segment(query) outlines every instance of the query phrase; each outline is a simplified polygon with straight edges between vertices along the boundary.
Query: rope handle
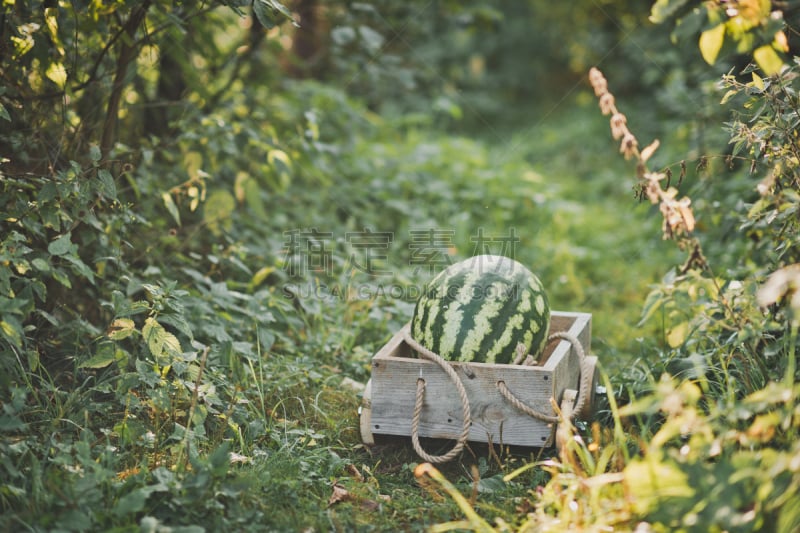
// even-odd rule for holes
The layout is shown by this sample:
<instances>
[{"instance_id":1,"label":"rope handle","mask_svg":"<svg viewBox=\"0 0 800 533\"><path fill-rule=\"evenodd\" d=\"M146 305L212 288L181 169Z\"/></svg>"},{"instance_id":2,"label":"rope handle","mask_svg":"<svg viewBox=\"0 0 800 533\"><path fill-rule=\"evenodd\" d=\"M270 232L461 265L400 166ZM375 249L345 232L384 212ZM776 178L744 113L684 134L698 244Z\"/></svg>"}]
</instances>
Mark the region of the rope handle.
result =
<instances>
[{"instance_id":1,"label":"rope handle","mask_svg":"<svg viewBox=\"0 0 800 533\"><path fill-rule=\"evenodd\" d=\"M547 340L548 344L554 340L565 340L570 342L578 355L580 364L580 379L578 400L571 412L569 418L573 419L583 411L587 399L590 395L592 383L594 376L592 365L586 355L580 340L572 334L567 332L557 332L550 335ZM556 423L560 420L558 416L545 414L530 407L517 398L508 388L504 381L500 380L496 383L499 393L516 408L529 416L548 423Z\"/></svg>"},{"instance_id":2,"label":"rope handle","mask_svg":"<svg viewBox=\"0 0 800 533\"><path fill-rule=\"evenodd\" d=\"M419 441L419 427L420 417L424 401L425 381L422 377L418 378L414 410L412 419L411 430L412 444L416 453L425 461L431 463L443 463L452 460L460 453L467 442L471 426L471 410L466 390L453 367L437 354L426 348L413 339L410 333L410 329L407 325L403 330L404 340L424 358L434 362L443 369L455 386L458 392L462 406L463 414L463 427L455 445L450 451L443 455L430 455L422 447Z\"/></svg>"},{"instance_id":3,"label":"rope handle","mask_svg":"<svg viewBox=\"0 0 800 533\"><path fill-rule=\"evenodd\" d=\"M422 408L424 403L425 381L422 377L418 378L414 410L411 427L411 437L414 450L424 461L432 463L442 463L450 461L460 453L467 442L471 426L471 411L468 397L463 384L452 366L439 355L423 346L411 336L408 323L402 331L404 341L422 357L435 363L446 373L458 391L463 411L463 427L454 447L444 455L430 455L422 447L419 441L419 426ZM578 400L568 418L573 419L582 411L591 391L591 387L594 377L593 367L586 355L582 345L577 337L567 332L557 332L550 335L547 340L548 344L554 340L560 339L570 342L578 355L580 362L580 383ZM500 380L496 384L500 394L516 408L529 416L548 423L556 423L560 420L558 416L544 414L526 405L509 390L504 381ZM518 345L515 364L533 365L537 362Z\"/></svg>"}]
</instances>

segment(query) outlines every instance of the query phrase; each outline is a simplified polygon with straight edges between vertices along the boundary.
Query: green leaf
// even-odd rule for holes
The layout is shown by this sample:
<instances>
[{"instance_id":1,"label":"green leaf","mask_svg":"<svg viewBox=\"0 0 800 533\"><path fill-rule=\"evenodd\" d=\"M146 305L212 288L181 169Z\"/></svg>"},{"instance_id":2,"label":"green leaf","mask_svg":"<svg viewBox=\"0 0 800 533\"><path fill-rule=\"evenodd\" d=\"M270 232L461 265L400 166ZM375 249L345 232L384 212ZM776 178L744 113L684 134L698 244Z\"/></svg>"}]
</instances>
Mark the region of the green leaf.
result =
<instances>
[{"instance_id":1,"label":"green leaf","mask_svg":"<svg viewBox=\"0 0 800 533\"><path fill-rule=\"evenodd\" d=\"M14 432L22 430L26 428L26 424L17 416L8 415L0 415L0 433L10 432ZM6 488L7 486L2 487Z\"/></svg>"},{"instance_id":2,"label":"green leaf","mask_svg":"<svg viewBox=\"0 0 800 533\"><path fill-rule=\"evenodd\" d=\"M720 102L720 106L725 104L733 97L737 95L739 91L735 90L736 89L732 89L727 91Z\"/></svg>"},{"instance_id":3,"label":"green leaf","mask_svg":"<svg viewBox=\"0 0 800 533\"><path fill-rule=\"evenodd\" d=\"M253 276L250 283L250 288L255 288L259 286L269 275L276 271L276 267L272 266L265 266L258 270Z\"/></svg>"},{"instance_id":4,"label":"green leaf","mask_svg":"<svg viewBox=\"0 0 800 533\"><path fill-rule=\"evenodd\" d=\"M365 44L368 50L372 53L377 53L383 45L386 39L379 33L367 26L362 25L358 29L359 36Z\"/></svg>"},{"instance_id":5,"label":"green leaf","mask_svg":"<svg viewBox=\"0 0 800 533\"><path fill-rule=\"evenodd\" d=\"M233 196L228 192L224 190L215 190L208 198L203 209L203 219L213 234L216 235L221 235L221 227L227 229L231 227L232 223L230 218L236 206L236 202Z\"/></svg>"},{"instance_id":6,"label":"green leaf","mask_svg":"<svg viewBox=\"0 0 800 533\"><path fill-rule=\"evenodd\" d=\"M78 257L74 255L65 255L64 259L73 265L73 270L88 280L93 284L95 283L94 272Z\"/></svg>"},{"instance_id":7,"label":"green leaf","mask_svg":"<svg viewBox=\"0 0 800 533\"><path fill-rule=\"evenodd\" d=\"M192 327L186 319L181 315L173 313L161 314L159 317L161 322L171 326L190 339L193 339L193 334Z\"/></svg>"},{"instance_id":8,"label":"green leaf","mask_svg":"<svg viewBox=\"0 0 800 533\"><path fill-rule=\"evenodd\" d=\"M166 330L152 317L148 317L142 329L142 335L151 353L155 357L160 357L163 352L164 338L166 334Z\"/></svg>"},{"instance_id":9,"label":"green leaf","mask_svg":"<svg viewBox=\"0 0 800 533\"><path fill-rule=\"evenodd\" d=\"M769 76L779 73L784 64L784 62L771 45L765 45L758 48L753 52L753 56L758 65L765 74Z\"/></svg>"},{"instance_id":10,"label":"green leaf","mask_svg":"<svg viewBox=\"0 0 800 533\"><path fill-rule=\"evenodd\" d=\"M194 180L199 177L203 164L203 154L196 151L189 151L183 155L183 164L189 177Z\"/></svg>"},{"instance_id":11,"label":"green leaf","mask_svg":"<svg viewBox=\"0 0 800 533\"><path fill-rule=\"evenodd\" d=\"M234 190L236 198L239 203L246 203L248 206L258 217L266 219L268 215L261 197L261 191L257 181L244 172L237 173L235 181Z\"/></svg>"},{"instance_id":12,"label":"green leaf","mask_svg":"<svg viewBox=\"0 0 800 533\"><path fill-rule=\"evenodd\" d=\"M486 478L481 478L478 483L478 492L484 494L498 493L507 490L508 486L504 479L504 474L499 474Z\"/></svg>"},{"instance_id":13,"label":"green leaf","mask_svg":"<svg viewBox=\"0 0 800 533\"><path fill-rule=\"evenodd\" d=\"M342 46L346 45L354 41L356 36L356 32L352 27L346 26L340 26L333 28L330 33L331 38L335 44Z\"/></svg>"},{"instance_id":14,"label":"green leaf","mask_svg":"<svg viewBox=\"0 0 800 533\"><path fill-rule=\"evenodd\" d=\"M127 317L149 311L151 307L149 303L145 300L131 301L119 291L112 291L112 304L116 317Z\"/></svg>"},{"instance_id":15,"label":"green leaf","mask_svg":"<svg viewBox=\"0 0 800 533\"><path fill-rule=\"evenodd\" d=\"M701 33L699 40L699 47L703 58L709 65L713 65L717 58L723 44L726 28L724 22L714 27Z\"/></svg>"},{"instance_id":16,"label":"green leaf","mask_svg":"<svg viewBox=\"0 0 800 533\"><path fill-rule=\"evenodd\" d=\"M63 270L59 269L53 269L52 274L53 278L64 286L68 288L72 288L71 280Z\"/></svg>"},{"instance_id":17,"label":"green leaf","mask_svg":"<svg viewBox=\"0 0 800 533\"><path fill-rule=\"evenodd\" d=\"M110 172L104 169L100 169L98 172L98 179L100 186L100 192L107 198L114 200L117 198L117 191L115 182Z\"/></svg>"},{"instance_id":18,"label":"green leaf","mask_svg":"<svg viewBox=\"0 0 800 533\"><path fill-rule=\"evenodd\" d=\"M692 498L695 492L689 483L688 475L672 463L659 460L656 454L649 454L642 459L631 461L623 471L626 484L633 499L633 504L637 512L644 514L656 506L669 504L669 500L675 498Z\"/></svg>"},{"instance_id":19,"label":"green leaf","mask_svg":"<svg viewBox=\"0 0 800 533\"><path fill-rule=\"evenodd\" d=\"M172 217L175 221L178 226L182 225L181 224L180 215L177 206L174 201L171 194L168 192L164 192L162 195L162 199L165 206Z\"/></svg>"},{"instance_id":20,"label":"green leaf","mask_svg":"<svg viewBox=\"0 0 800 533\"><path fill-rule=\"evenodd\" d=\"M64 89L66 85L67 79L67 74L66 70L64 66L61 62L52 62L48 67L45 73L46 77L55 83L59 88Z\"/></svg>"},{"instance_id":21,"label":"green leaf","mask_svg":"<svg viewBox=\"0 0 800 533\"><path fill-rule=\"evenodd\" d=\"M88 360L80 364L78 368L83 368L98 369L107 367L115 361L114 351L104 351L103 353L99 353L94 356Z\"/></svg>"},{"instance_id":22,"label":"green leaf","mask_svg":"<svg viewBox=\"0 0 800 533\"><path fill-rule=\"evenodd\" d=\"M86 361L80 364L78 368L86 368L97 369L106 367L118 360L117 352L115 343L105 340L104 340L99 343L96 351L94 355Z\"/></svg>"},{"instance_id":23,"label":"green leaf","mask_svg":"<svg viewBox=\"0 0 800 533\"><path fill-rule=\"evenodd\" d=\"M776 531L779 533L791 533L800 531L800 496L795 495L785 502L780 509Z\"/></svg>"},{"instance_id":24,"label":"green leaf","mask_svg":"<svg viewBox=\"0 0 800 533\"><path fill-rule=\"evenodd\" d=\"M260 24L265 28L270 29L276 26L285 19L293 20L291 13L279 0L255 0L253 4L253 11Z\"/></svg>"},{"instance_id":25,"label":"green leaf","mask_svg":"<svg viewBox=\"0 0 800 533\"><path fill-rule=\"evenodd\" d=\"M290 159L286 152L278 149L268 151L267 160L272 169L277 180L273 180L272 185L274 189L281 191L286 189L291 184L292 168L292 164Z\"/></svg>"},{"instance_id":26,"label":"green leaf","mask_svg":"<svg viewBox=\"0 0 800 533\"><path fill-rule=\"evenodd\" d=\"M217 475L225 474L229 468L230 462L230 445L227 441L223 441L223 443L209 455L208 459L210 465Z\"/></svg>"},{"instance_id":27,"label":"green leaf","mask_svg":"<svg viewBox=\"0 0 800 533\"><path fill-rule=\"evenodd\" d=\"M56 205L49 204L40 206L39 215L44 226L52 229L58 231L61 229L61 216L62 214Z\"/></svg>"},{"instance_id":28,"label":"green leaf","mask_svg":"<svg viewBox=\"0 0 800 533\"><path fill-rule=\"evenodd\" d=\"M752 80L751 84L755 87L761 91L765 91L765 85L763 79L755 72L751 72Z\"/></svg>"},{"instance_id":29,"label":"green leaf","mask_svg":"<svg viewBox=\"0 0 800 533\"><path fill-rule=\"evenodd\" d=\"M5 107L1 103L0 106L0 118L2 118L8 121L11 121L11 118L8 112Z\"/></svg>"},{"instance_id":30,"label":"green leaf","mask_svg":"<svg viewBox=\"0 0 800 533\"><path fill-rule=\"evenodd\" d=\"M68 232L58 237L48 245L48 252L52 255L61 256L71 251L72 247L71 236L71 232Z\"/></svg>"},{"instance_id":31,"label":"green leaf","mask_svg":"<svg viewBox=\"0 0 800 533\"><path fill-rule=\"evenodd\" d=\"M40 355L37 349L34 348L27 351L27 359L30 371L35 372L39 368L40 364Z\"/></svg>"},{"instance_id":32,"label":"green leaf","mask_svg":"<svg viewBox=\"0 0 800 533\"><path fill-rule=\"evenodd\" d=\"M682 7L687 3L687 0L657 0L651 9L650 21L656 24L662 23L672 16Z\"/></svg>"},{"instance_id":33,"label":"green leaf","mask_svg":"<svg viewBox=\"0 0 800 533\"><path fill-rule=\"evenodd\" d=\"M152 355L157 359L166 354L173 355L181 353L180 343L174 335L166 331L162 325L154 318L148 317L142 330L143 337Z\"/></svg>"},{"instance_id":34,"label":"green leaf","mask_svg":"<svg viewBox=\"0 0 800 533\"><path fill-rule=\"evenodd\" d=\"M14 319L10 317L6 317L6 319L0 321L0 332L10 343L16 347L22 347L23 341L23 332L20 324Z\"/></svg>"},{"instance_id":35,"label":"green leaf","mask_svg":"<svg viewBox=\"0 0 800 533\"><path fill-rule=\"evenodd\" d=\"M134 321L128 318L117 318L110 325L107 332L108 337L113 340L121 340L130 336L136 332L136 329Z\"/></svg>"},{"instance_id":36,"label":"green leaf","mask_svg":"<svg viewBox=\"0 0 800 533\"><path fill-rule=\"evenodd\" d=\"M255 0L253 6L253 11L257 19L262 26L267 29L271 29L276 26L274 19L274 14L265 0Z\"/></svg>"},{"instance_id":37,"label":"green leaf","mask_svg":"<svg viewBox=\"0 0 800 533\"><path fill-rule=\"evenodd\" d=\"M673 43L683 43L694 42L697 36L706 25L708 18L703 10L695 9L685 16L675 25L670 37Z\"/></svg>"},{"instance_id":38,"label":"green leaf","mask_svg":"<svg viewBox=\"0 0 800 533\"><path fill-rule=\"evenodd\" d=\"M157 490L155 487L140 487L121 497L112 510L113 514L117 516L133 515L140 512L145 506L147 500L150 495ZM153 530L157 530L155 527Z\"/></svg>"},{"instance_id":39,"label":"green leaf","mask_svg":"<svg viewBox=\"0 0 800 533\"><path fill-rule=\"evenodd\" d=\"M640 327L646 323L656 311L662 309L666 301L664 294L661 290L657 289L649 293L643 306L642 315L636 327Z\"/></svg>"},{"instance_id":40,"label":"green leaf","mask_svg":"<svg viewBox=\"0 0 800 533\"><path fill-rule=\"evenodd\" d=\"M667 330L666 339L671 348L677 348L683 344L688 336L689 330L689 323L685 321Z\"/></svg>"},{"instance_id":41,"label":"green leaf","mask_svg":"<svg viewBox=\"0 0 800 533\"><path fill-rule=\"evenodd\" d=\"M169 354L173 355L177 355L181 353L181 343L176 336L169 332L164 336L164 351Z\"/></svg>"},{"instance_id":42,"label":"green leaf","mask_svg":"<svg viewBox=\"0 0 800 533\"><path fill-rule=\"evenodd\" d=\"M31 261L32 266L41 272L49 272L51 268L48 262L41 258L36 258Z\"/></svg>"}]
</instances>

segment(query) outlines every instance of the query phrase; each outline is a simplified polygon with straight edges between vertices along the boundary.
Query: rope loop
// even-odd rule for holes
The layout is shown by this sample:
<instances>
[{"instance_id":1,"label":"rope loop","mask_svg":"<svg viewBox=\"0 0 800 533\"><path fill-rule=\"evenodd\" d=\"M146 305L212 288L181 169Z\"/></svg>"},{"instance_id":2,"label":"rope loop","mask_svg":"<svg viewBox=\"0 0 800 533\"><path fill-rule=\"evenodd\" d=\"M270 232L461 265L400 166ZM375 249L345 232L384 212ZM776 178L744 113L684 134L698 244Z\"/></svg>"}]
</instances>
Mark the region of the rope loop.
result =
<instances>
[{"instance_id":1,"label":"rope loop","mask_svg":"<svg viewBox=\"0 0 800 533\"><path fill-rule=\"evenodd\" d=\"M555 340L564 340L570 342L578 356L580 367L579 393L578 400L570 415L570 419L574 419L582 411L591 392L591 388L594 377L594 373L588 360L580 340L574 335L564 331L550 334L546 342L548 344ZM516 408L526 414L544 422L551 423L555 423L559 420L558 416L544 414L526 405L513 394L501 379L496 384L501 395Z\"/></svg>"},{"instance_id":2,"label":"rope loop","mask_svg":"<svg viewBox=\"0 0 800 533\"><path fill-rule=\"evenodd\" d=\"M556 416L544 414L530 407L517 398L508 388L505 382L499 379L496 384L498 390L503 397L516 408L527 415L547 423L554 423L558 422L558 417Z\"/></svg>"},{"instance_id":3,"label":"rope loop","mask_svg":"<svg viewBox=\"0 0 800 533\"><path fill-rule=\"evenodd\" d=\"M455 445L450 451L443 455L430 455L422 447L419 441L419 425L422 408L424 403L425 381L422 377L418 378L414 410L411 427L412 444L416 453L425 461L431 463L442 463L450 461L460 453L468 440L471 424L471 410L466 390L453 367L437 354L427 349L411 337L410 330L407 326L403 331L404 339L409 346L415 350L424 358L434 362L446 373L457 389L462 404L463 420L463 427Z\"/></svg>"}]
</instances>

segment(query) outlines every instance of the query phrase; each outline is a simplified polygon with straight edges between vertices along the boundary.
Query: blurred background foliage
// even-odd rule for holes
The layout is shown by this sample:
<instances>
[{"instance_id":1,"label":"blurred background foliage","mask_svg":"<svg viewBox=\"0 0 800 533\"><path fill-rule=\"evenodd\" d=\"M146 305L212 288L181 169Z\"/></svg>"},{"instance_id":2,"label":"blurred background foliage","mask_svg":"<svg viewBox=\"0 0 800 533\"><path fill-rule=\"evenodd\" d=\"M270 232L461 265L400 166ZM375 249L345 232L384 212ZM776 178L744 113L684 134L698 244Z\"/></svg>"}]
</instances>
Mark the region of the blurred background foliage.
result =
<instances>
[{"instance_id":1,"label":"blurred background foliage","mask_svg":"<svg viewBox=\"0 0 800 533\"><path fill-rule=\"evenodd\" d=\"M765 506L756 502L797 488L795 352L797 325L790 302L797 251L796 71L770 78L750 64L754 47L768 43L778 25L796 29L797 2L737 2L762 10L746 47L720 48L712 66L697 39L720 24L720 2L658 0L652 13L650 3L602 0L572 2L236 0L4 1L0 12L0 526L15 530L175 530L344 528L417 529L458 516L458 508L440 498L432 515L406 464L416 460L401 448L384 461L360 447L355 411L359 400L343 383L368 380L370 355L411 316L414 290L447 262L476 253L480 233L496 254L506 237L520 238L513 252L547 282L554 308L594 312L594 345L613 380L596 427L579 426L582 438L613 452L577 447L583 457L504 485L501 473L519 465L520 456L478 460L485 511L519 526L545 526L555 516L584 525L603 515L598 500L624 509L609 518L617 528L646 520L662 528L753 530L774 519L789 529L796 523L796 495ZM659 136L663 145L650 164L672 172L672 184L692 198L708 269L683 269L684 253L659 240L660 222L654 208L634 201L635 171L619 160L585 78L591 65L603 68L642 145ZM614 484L608 494L562 491L559 483L619 472L644 500L627 505ZM714 503L681 485L710 475L737 494ZM353 498L340 513L324 504L336 479L349 476ZM788 280L764 307L756 299L757 288L777 269ZM690 452L669 418L702 421ZM647 470L674 474L676 491L661 491L641 474ZM661 373L698 382L703 401L678 381L660 380ZM688 522L659 511L659 502L678 503ZM624 437L614 400L629 404ZM791 59L796 35L787 29L787 50L775 50ZM419 241L431 229L442 230L441 241ZM440 262L414 262L425 251ZM572 500L586 506L584 515L574 514Z\"/></svg>"}]
</instances>

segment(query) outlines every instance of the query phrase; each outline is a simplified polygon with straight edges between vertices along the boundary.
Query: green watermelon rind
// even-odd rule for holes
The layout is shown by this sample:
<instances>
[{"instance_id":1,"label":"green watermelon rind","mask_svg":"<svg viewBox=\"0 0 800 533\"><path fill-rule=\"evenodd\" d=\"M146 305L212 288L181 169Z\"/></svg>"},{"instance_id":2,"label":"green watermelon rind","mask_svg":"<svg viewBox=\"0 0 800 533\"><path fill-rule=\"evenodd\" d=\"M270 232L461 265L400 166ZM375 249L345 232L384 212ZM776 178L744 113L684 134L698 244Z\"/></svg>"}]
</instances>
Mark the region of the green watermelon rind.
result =
<instances>
[{"instance_id":1,"label":"green watermelon rind","mask_svg":"<svg viewBox=\"0 0 800 533\"><path fill-rule=\"evenodd\" d=\"M411 333L415 340L444 359L453 361L507 364L513 361L518 343L523 344L535 358L543 351L547 339L550 320L550 309L546 293L538 277L517 261L503 256L480 255L454 264L438 274L426 287L416 304L411 323Z\"/></svg>"}]
</instances>

